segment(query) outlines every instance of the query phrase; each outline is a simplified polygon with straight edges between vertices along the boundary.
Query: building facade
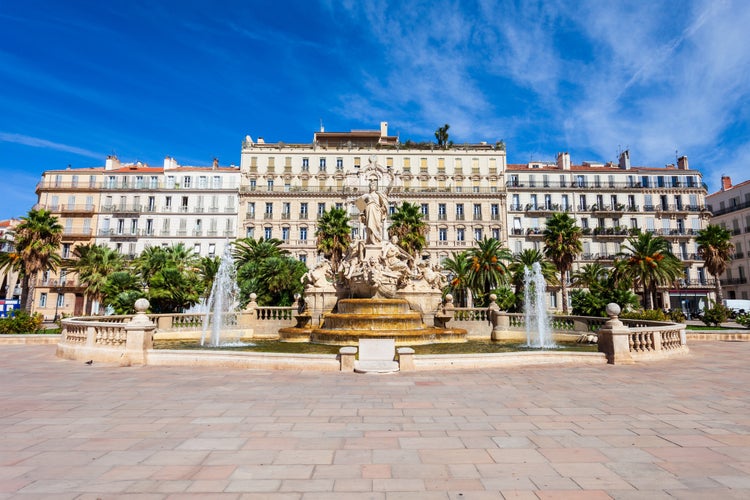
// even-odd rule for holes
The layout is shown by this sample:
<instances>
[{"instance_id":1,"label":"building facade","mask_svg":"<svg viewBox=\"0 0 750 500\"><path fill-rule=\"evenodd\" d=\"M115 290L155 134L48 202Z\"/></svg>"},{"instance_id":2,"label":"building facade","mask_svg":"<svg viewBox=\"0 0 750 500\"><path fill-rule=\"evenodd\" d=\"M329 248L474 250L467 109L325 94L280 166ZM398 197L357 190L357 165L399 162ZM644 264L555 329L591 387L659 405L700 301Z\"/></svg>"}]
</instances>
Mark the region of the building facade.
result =
<instances>
[{"instance_id":1,"label":"building facade","mask_svg":"<svg viewBox=\"0 0 750 500\"><path fill-rule=\"evenodd\" d=\"M240 173L238 167L219 167L217 161L210 167L196 167L180 166L173 158L167 157L162 167L153 167L141 163L123 164L114 156L107 158L105 167L45 171L37 187L38 207L48 209L60 220L63 230L61 258L71 258L76 245L96 243L116 250L127 258L133 258L149 247L181 243L201 256L220 256L227 243L236 239L238 197ZM34 282L33 308L47 319L68 315L78 315L97 311L97 304L86 305L83 288L75 275L61 269L56 272L45 272Z\"/></svg>"},{"instance_id":2,"label":"building facade","mask_svg":"<svg viewBox=\"0 0 750 500\"><path fill-rule=\"evenodd\" d=\"M750 286L747 279L750 268L750 199L750 181L745 181L737 185L732 185L731 177L723 176L721 189L707 196L707 204L713 216L711 223L720 226L731 232L735 251L734 255L721 279L725 299L750 299Z\"/></svg>"},{"instance_id":3,"label":"building facade","mask_svg":"<svg viewBox=\"0 0 750 500\"><path fill-rule=\"evenodd\" d=\"M529 248L542 249L545 221L552 213L568 212L583 230L583 251L573 270L592 262L610 266L624 241L637 229L668 238L674 253L684 262L684 278L661 289L658 306L693 310L712 293L712 282L698 257L695 235L708 224L710 214L706 206L706 189L700 172L689 168L686 156L663 168L630 166L629 152L622 152L618 164L589 162L573 164L568 153L560 153L554 161L507 165L504 143L451 144L443 148L431 143L400 143L398 137L389 135L387 122L377 130L314 133L311 143L290 144L246 137L242 144L240 167L184 167L168 156L160 168L141 164L123 164L111 156L102 168L46 171L37 189L40 206L52 210L64 226L62 257L69 257L76 244L102 243L131 258L150 246L165 246L181 242L201 256L219 256L228 242L240 237L278 238L292 255L312 266L319 258L314 241L318 217L333 206L347 209L354 237L365 236L355 201L373 185L386 190L391 212L404 201L419 206L428 228L425 257L437 262L472 247L475 241L486 237L501 240L514 254ZM46 316L81 313L83 291L74 278L61 271L40 277L34 297L35 308ZM549 307L559 308L559 290L551 290Z\"/></svg>"}]
</instances>

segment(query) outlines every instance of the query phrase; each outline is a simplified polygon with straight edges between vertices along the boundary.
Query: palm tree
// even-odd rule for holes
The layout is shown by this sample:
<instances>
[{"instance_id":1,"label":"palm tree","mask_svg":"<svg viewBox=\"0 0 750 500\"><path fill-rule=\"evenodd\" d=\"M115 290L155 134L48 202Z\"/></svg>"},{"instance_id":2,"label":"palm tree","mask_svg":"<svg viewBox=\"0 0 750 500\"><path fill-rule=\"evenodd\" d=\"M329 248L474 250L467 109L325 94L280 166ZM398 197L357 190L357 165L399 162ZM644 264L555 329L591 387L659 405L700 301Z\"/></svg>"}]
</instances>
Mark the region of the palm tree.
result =
<instances>
[{"instance_id":1,"label":"palm tree","mask_svg":"<svg viewBox=\"0 0 750 500\"><path fill-rule=\"evenodd\" d=\"M598 263L588 263L573 273L571 277L571 285L575 287L584 288L590 288L596 284L598 284L610 277L610 273L605 267Z\"/></svg>"},{"instance_id":2,"label":"palm tree","mask_svg":"<svg viewBox=\"0 0 750 500\"><path fill-rule=\"evenodd\" d=\"M76 247L72 252L75 258L66 262L66 267L77 273L80 283L85 287L84 294L88 302L83 309L88 313L91 309L91 302L95 300L101 301L105 284L109 275L114 272L122 270L124 266L122 255L114 250L104 245L84 244Z\"/></svg>"},{"instance_id":3,"label":"palm tree","mask_svg":"<svg viewBox=\"0 0 750 500\"><path fill-rule=\"evenodd\" d=\"M199 269L200 283L203 290L203 298L207 304L210 296L214 281L221 264L221 258L217 256L212 257L201 257L199 264Z\"/></svg>"},{"instance_id":4,"label":"palm tree","mask_svg":"<svg viewBox=\"0 0 750 500\"><path fill-rule=\"evenodd\" d=\"M61 259L58 253L62 236L63 228L59 223L57 217L52 216L50 212L44 209L31 209L25 217L21 217L21 221L16 228L15 241L15 252L18 256L7 260L15 262L11 266L21 271L22 285L21 309L30 312L31 300L33 296L32 283L38 272L43 271L55 271L61 263Z\"/></svg>"},{"instance_id":5,"label":"palm tree","mask_svg":"<svg viewBox=\"0 0 750 500\"><path fill-rule=\"evenodd\" d=\"M435 135L437 141L438 147L442 147L445 148L448 144L448 136L449 138L448 130L450 127L450 125L446 123L443 127L439 127L436 131L434 135Z\"/></svg>"},{"instance_id":6,"label":"palm tree","mask_svg":"<svg viewBox=\"0 0 750 500\"><path fill-rule=\"evenodd\" d=\"M628 269L636 284L642 286L644 305L645 309L654 309L657 287L661 285L668 285L681 276L683 272L681 261L671 253L670 244L664 237L655 236L649 232L645 232L629 238L618 255L621 259L625 259L626 264L621 265Z\"/></svg>"},{"instance_id":7,"label":"palm tree","mask_svg":"<svg viewBox=\"0 0 750 500\"><path fill-rule=\"evenodd\" d=\"M274 238L267 239L261 238L257 240L253 238L244 238L236 241L232 251L235 264L238 269L247 264L258 264L268 258L277 257L284 255L288 255L289 251L281 247L283 243L281 240Z\"/></svg>"},{"instance_id":8,"label":"palm tree","mask_svg":"<svg viewBox=\"0 0 750 500\"><path fill-rule=\"evenodd\" d=\"M720 277L725 271L734 251L734 246L731 240L732 235L729 231L718 225L709 224L706 228L699 231L696 240L700 257L704 259L706 269L715 277L715 291L718 304L723 304L723 294L721 284Z\"/></svg>"},{"instance_id":9,"label":"palm tree","mask_svg":"<svg viewBox=\"0 0 750 500\"><path fill-rule=\"evenodd\" d=\"M551 260L560 274L560 278L562 301L562 313L568 313L568 287L567 276L577 255L583 251L581 240L582 231L576 224L575 219L565 213L556 213L547 220L545 229L543 233L545 247L544 252L547 258Z\"/></svg>"},{"instance_id":10,"label":"palm tree","mask_svg":"<svg viewBox=\"0 0 750 500\"><path fill-rule=\"evenodd\" d=\"M391 224L388 230L389 236L397 236L399 240L399 245L411 255L415 257L426 247L426 235L428 231L427 226L423 220L423 216L420 205L403 202L402 205L397 207L395 211L391 216Z\"/></svg>"},{"instance_id":11,"label":"palm tree","mask_svg":"<svg viewBox=\"0 0 750 500\"><path fill-rule=\"evenodd\" d=\"M522 297L523 295L525 272L526 267L531 268L534 263L540 263L542 275L545 279L546 283L550 285L557 284L557 280L555 274L556 268L550 261L546 259L541 251L534 249L525 249L518 254L514 255L512 263L508 266L511 276L511 283L514 287L515 296Z\"/></svg>"},{"instance_id":12,"label":"palm tree","mask_svg":"<svg viewBox=\"0 0 750 500\"><path fill-rule=\"evenodd\" d=\"M512 255L508 249L503 247L501 243L496 239L486 237L480 241L476 241L476 246L469 251L469 255L471 264L469 281L473 290L486 301L490 293L496 289L506 284L508 280L508 269L506 265L503 261L512 261Z\"/></svg>"},{"instance_id":13,"label":"palm tree","mask_svg":"<svg viewBox=\"0 0 750 500\"><path fill-rule=\"evenodd\" d=\"M455 303L460 307L469 307L471 291L469 283L469 278L471 270L471 262L467 252L463 252L459 253L453 252L451 258L447 258L443 260L442 265L443 269L448 272L449 282L448 289L455 299Z\"/></svg>"},{"instance_id":14,"label":"palm tree","mask_svg":"<svg viewBox=\"0 0 750 500\"><path fill-rule=\"evenodd\" d=\"M331 209L323 213L318 221L318 227L315 234L317 251L330 261L334 276L338 271L340 261L352 241L349 223L349 218L346 209L333 207Z\"/></svg>"}]
</instances>

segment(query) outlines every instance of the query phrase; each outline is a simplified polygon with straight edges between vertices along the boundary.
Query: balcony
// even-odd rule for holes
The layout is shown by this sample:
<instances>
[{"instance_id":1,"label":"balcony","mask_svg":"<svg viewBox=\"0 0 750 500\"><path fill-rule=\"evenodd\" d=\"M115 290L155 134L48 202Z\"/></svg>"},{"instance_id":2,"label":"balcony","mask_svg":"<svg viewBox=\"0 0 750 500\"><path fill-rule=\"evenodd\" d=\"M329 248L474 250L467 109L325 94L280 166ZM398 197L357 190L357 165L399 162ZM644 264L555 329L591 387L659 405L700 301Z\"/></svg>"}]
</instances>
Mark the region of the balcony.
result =
<instances>
[{"instance_id":1,"label":"balcony","mask_svg":"<svg viewBox=\"0 0 750 500\"><path fill-rule=\"evenodd\" d=\"M62 241L77 240L86 240L91 238L93 234L93 230L89 228L89 229L84 228L82 229L65 229L62 234Z\"/></svg>"},{"instance_id":2,"label":"balcony","mask_svg":"<svg viewBox=\"0 0 750 500\"><path fill-rule=\"evenodd\" d=\"M630 229L623 227L597 227L593 229L592 234L596 237L600 239L612 238L615 239L621 239L630 236Z\"/></svg>"},{"instance_id":3,"label":"balcony","mask_svg":"<svg viewBox=\"0 0 750 500\"><path fill-rule=\"evenodd\" d=\"M543 230L540 228L528 228L526 231L526 236L534 238L540 238L544 236L543 234Z\"/></svg>"},{"instance_id":4,"label":"balcony","mask_svg":"<svg viewBox=\"0 0 750 500\"><path fill-rule=\"evenodd\" d=\"M139 205L103 205L101 209L102 213L125 214L138 214L142 211L142 207Z\"/></svg>"},{"instance_id":5,"label":"balcony","mask_svg":"<svg viewBox=\"0 0 750 500\"><path fill-rule=\"evenodd\" d=\"M722 286L730 286L741 285L747 283L747 278L743 276L742 277L734 278L724 278L720 280Z\"/></svg>"},{"instance_id":6,"label":"balcony","mask_svg":"<svg viewBox=\"0 0 750 500\"><path fill-rule=\"evenodd\" d=\"M602 205L596 204L591 207L591 211L602 214L619 214L625 211L625 204L603 204Z\"/></svg>"}]
</instances>

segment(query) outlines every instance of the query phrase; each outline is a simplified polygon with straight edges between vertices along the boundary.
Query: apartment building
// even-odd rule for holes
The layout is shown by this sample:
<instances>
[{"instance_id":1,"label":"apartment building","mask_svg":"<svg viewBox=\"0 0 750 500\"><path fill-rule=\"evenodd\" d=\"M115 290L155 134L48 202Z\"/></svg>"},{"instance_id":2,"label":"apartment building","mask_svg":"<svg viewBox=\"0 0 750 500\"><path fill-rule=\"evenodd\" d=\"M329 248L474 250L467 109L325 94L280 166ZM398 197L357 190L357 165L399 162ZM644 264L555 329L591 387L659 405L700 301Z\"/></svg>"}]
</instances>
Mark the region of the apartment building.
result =
<instances>
[{"instance_id":1,"label":"apartment building","mask_svg":"<svg viewBox=\"0 0 750 500\"><path fill-rule=\"evenodd\" d=\"M292 254L301 260L316 259L315 237L316 221L321 214L333 206L346 208L350 214L354 237L363 234L358 211L352 202L374 182L379 189L387 192L392 211L403 202L418 204L428 226L428 247L426 253L437 261L470 247L475 239L492 237L505 241L504 182L506 155L504 144L477 143L457 145L444 149L431 144L400 144L397 137L389 135L387 123L382 122L379 130L357 130L349 132L316 132L311 143L303 144L269 143L260 138L255 141L248 136L243 143L241 157L240 217L243 236L281 239Z\"/></svg>"},{"instance_id":2,"label":"apartment building","mask_svg":"<svg viewBox=\"0 0 750 500\"><path fill-rule=\"evenodd\" d=\"M155 167L140 163L124 164L111 155L103 167L80 169L51 170L43 173L41 182L37 185L38 207L47 209L58 217L63 228L61 254L63 258L70 258L76 245L94 243L104 245L116 250L128 258L133 258L150 246L168 246L180 242L201 256L221 255L227 242L236 239L238 197L240 173L238 167L220 167L216 160L211 167L180 166L171 156L166 158L163 166ZM75 276L62 269L57 272L45 272L35 281L34 310L51 319L66 314L78 315L84 313L84 290Z\"/></svg>"},{"instance_id":3,"label":"apartment building","mask_svg":"<svg viewBox=\"0 0 750 500\"><path fill-rule=\"evenodd\" d=\"M509 164L506 171L509 233L508 246L515 254L527 248L542 249L546 217L558 212L569 213L583 230L583 251L574 265L574 270L586 264L595 262L609 267L626 239L637 229L654 233L667 239L672 244L672 252L684 262L684 279L662 289L658 307L693 309L711 293L712 282L704 270L702 260L697 256L696 233L708 224L710 213L706 208L706 189L699 171L689 169L687 156L679 158L677 164L659 168L631 166L629 152L623 151L617 164L588 162L577 165L572 164L568 153L559 153L555 163L533 162L522 165ZM552 306L556 307L556 297L551 297Z\"/></svg>"},{"instance_id":4,"label":"apartment building","mask_svg":"<svg viewBox=\"0 0 750 500\"><path fill-rule=\"evenodd\" d=\"M721 189L707 196L707 205L713 216L711 223L722 227L732 232L732 242L735 247L735 252L721 280L725 299L750 299L750 286L747 279L750 266L750 181L745 181L737 185L733 185L730 176L723 176Z\"/></svg>"},{"instance_id":5,"label":"apartment building","mask_svg":"<svg viewBox=\"0 0 750 500\"><path fill-rule=\"evenodd\" d=\"M17 272L7 269L0 278L0 300L19 300L21 293L20 278ZM15 226L21 221L18 219L7 219L5 220L0 220L0 252L7 253L14 251L14 233Z\"/></svg>"}]
</instances>

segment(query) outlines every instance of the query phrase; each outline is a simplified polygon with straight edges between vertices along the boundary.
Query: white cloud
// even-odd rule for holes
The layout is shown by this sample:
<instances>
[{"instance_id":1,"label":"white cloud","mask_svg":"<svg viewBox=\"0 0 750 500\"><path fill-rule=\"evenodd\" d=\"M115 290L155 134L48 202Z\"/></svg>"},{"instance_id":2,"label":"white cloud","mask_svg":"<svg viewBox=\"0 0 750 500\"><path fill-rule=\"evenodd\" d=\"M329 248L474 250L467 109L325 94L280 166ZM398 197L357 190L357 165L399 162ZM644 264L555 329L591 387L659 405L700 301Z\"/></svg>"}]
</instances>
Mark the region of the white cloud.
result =
<instances>
[{"instance_id":1,"label":"white cloud","mask_svg":"<svg viewBox=\"0 0 750 500\"><path fill-rule=\"evenodd\" d=\"M71 153L82 156L93 158L101 159L103 155L92 151L77 147L54 142L44 139L18 134L0 132L0 142L14 143L28 146L36 148L49 149Z\"/></svg>"}]
</instances>

